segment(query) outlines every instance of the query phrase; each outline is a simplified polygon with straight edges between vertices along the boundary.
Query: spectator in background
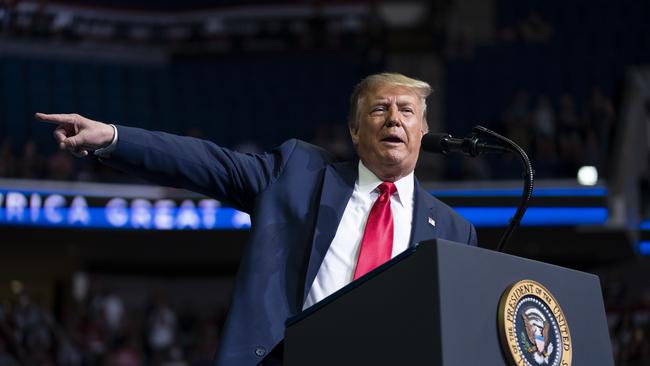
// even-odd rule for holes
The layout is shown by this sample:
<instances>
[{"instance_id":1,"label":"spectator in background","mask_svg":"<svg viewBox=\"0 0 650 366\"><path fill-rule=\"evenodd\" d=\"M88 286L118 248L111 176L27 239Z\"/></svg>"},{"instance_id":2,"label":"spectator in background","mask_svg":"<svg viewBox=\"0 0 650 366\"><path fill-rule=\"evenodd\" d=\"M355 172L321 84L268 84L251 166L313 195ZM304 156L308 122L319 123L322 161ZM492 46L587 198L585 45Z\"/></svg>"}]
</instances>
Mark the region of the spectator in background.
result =
<instances>
[{"instance_id":1,"label":"spectator in background","mask_svg":"<svg viewBox=\"0 0 650 366\"><path fill-rule=\"evenodd\" d=\"M594 130L596 140L601 149L602 153L607 154L610 148L612 135L614 128L616 117L614 106L612 101L603 94L600 88L596 86L592 90L591 98L588 106L586 110L584 119Z\"/></svg>"},{"instance_id":2,"label":"spectator in background","mask_svg":"<svg viewBox=\"0 0 650 366\"><path fill-rule=\"evenodd\" d=\"M149 365L156 366L179 366L186 365L185 354L192 355L192 366L213 365L213 356L218 343L218 331L223 325L226 309L220 309L211 317L206 320L191 311L188 314L190 327L175 335L176 340L167 351L161 353L159 360L143 357L143 346L139 337L141 329L131 325L145 323L147 318L143 312L133 311L134 322L130 322L122 315L123 326L115 332L103 319L107 304L113 296L120 298L114 291L105 291L105 287L100 283L92 282L93 289L88 296L77 297L80 307L72 311L62 311L63 320L55 318L47 308L33 301L23 290L10 300L0 300L0 366L37 365L79 366L84 365L127 366ZM165 305L171 312L176 313L170 306Z\"/></svg>"},{"instance_id":3,"label":"spectator in background","mask_svg":"<svg viewBox=\"0 0 650 366\"><path fill-rule=\"evenodd\" d=\"M551 138L555 135L556 126L555 113L548 96L544 95L540 95L538 98L536 107L532 113L533 125L536 136Z\"/></svg>"},{"instance_id":4,"label":"spectator in background","mask_svg":"<svg viewBox=\"0 0 650 366\"><path fill-rule=\"evenodd\" d=\"M176 339L177 318L175 313L169 305L165 297L160 295L154 297L147 321L146 337L151 354L151 358L156 365L166 359Z\"/></svg>"},{"instance_id":5,"label":"spectator in background","mask_svg":"<svg viewBox=\"0 0 650 366\"><path fill-rule=\"evenodd\" d=\"M570 94L566 93L562 95L560 102L560 108L558 112L558 131L560 135L569 136L572 138L579 140L582 125L577 112L574 97Z\"/></svg>"},{"instance_id":6,"label":"spectator in background","mask_svg":"<svg viewBox=\"0 0 650 366\"><path fill-rule=\"evenodd\" d=\"M555 113L549 97L545 95L540 95L537 100L537 104L531 115L534 131L533 144L534 148L533 153L535 172L538 177L551 177L555 176L558 168L557 146L555 141L556 129L556 122Z\"/></svg>"},{"instance_id":7,"label":"spectator in background","mask_svg":"<svg viewBox=\"0 0 650 366\"><path fill-rule=\"evenodd\" d=\"M54 345L53 339L52 328L54 320L51 314L42 307L32 301L32 299L24 293L18 295L18 300L15 305L13 313L14 327L14 333L16 344L23 351L19 353L21 364L46 365L54 365L53 349Z\"/></svg>"},{"instance_id":8,"label":"spectator in background","mask_svg":"<svg viewBox=\"0 0 650 366\"><path fill-rule=\"evenodd\" d=\"M528 151L530 143L530 129L531 125L530 120L531 113L529 107L529 94L524 90L520 90L516 92L510 105L506 109L503 118L504 127L506 136L508 137L521 146L524 150Z\"/></svg>"},{"instance_id":9,"label":"spectator in background","mask_svg":"<svg viewBox=\"0 0 650 366\"><path fill-rule=\"evenodd\" d=\"M102 308L108 329L111 333L119 333L122 331L124 320L124 307L122 299L118 295L111 291L108 291L106 295L103 298Z\"/></svg>"}]
</instances>

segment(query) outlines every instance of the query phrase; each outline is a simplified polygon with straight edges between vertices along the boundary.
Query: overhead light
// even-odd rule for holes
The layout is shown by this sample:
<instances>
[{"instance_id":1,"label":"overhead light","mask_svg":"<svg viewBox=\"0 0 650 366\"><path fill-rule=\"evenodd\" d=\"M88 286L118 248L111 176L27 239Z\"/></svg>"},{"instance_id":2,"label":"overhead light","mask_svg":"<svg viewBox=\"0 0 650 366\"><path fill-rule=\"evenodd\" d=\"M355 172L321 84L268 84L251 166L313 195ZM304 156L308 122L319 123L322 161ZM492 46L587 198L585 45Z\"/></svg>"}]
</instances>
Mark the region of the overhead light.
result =
<instances>
[{"instance_id":1,"label":"overhead light","mask_svg":"<svg viewBox=\"0 0 650 366\"><path fill-rule=\"evenodd\" d=\"M578 182L580 185L591 186L596 184L598 180L598 172L595 166L583 166L578 170L577 177Z\"/></svg>"}]
</instances>

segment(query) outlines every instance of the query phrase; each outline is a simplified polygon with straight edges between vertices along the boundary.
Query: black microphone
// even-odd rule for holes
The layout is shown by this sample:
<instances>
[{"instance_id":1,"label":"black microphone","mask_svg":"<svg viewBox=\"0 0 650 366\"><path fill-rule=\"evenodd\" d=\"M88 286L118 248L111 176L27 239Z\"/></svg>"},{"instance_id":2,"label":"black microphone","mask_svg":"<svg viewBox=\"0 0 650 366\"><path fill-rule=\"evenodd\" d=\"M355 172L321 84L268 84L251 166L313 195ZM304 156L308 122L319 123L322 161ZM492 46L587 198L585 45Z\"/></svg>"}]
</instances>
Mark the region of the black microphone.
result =
<instances>
[{"instance_id":1,"label":"black microphone","mask_svg":"<svg viewBox=\"0 0 650 366\"><path fill-rule=\"evenodd\" d=\"M502 146L489 144L479 141L478 136L474 135L463 138L453 138L450 134L442 133L429 133L424 135L421 144L421 149L428 152L446 154L454 152L461 152L467 155L474 157L484 153L503 153L509 151L506 147Z\"/></svg>"},{"instance_id":2,"label":"black microphone","mask_svg":"<svg viewBox=\"0 0 650 366\"><path fill-rule=\"evenodd\" d=\"M444 133L430 133L423 136L421 144L421 149L425 151L436 153L447 154L451 152L460 152L473 157L477 156L482 153L507 152L511 152L518 156L525 171L523 175L524 181L524 187L521 201L514 215L511 219L497 246L496 250L500 252L504 251L505 245L522 220L533 192L534 180L534 172L532 166L528 157L524 150L513 141L501 135L482 126L478 125L472 129L472 134L467 137L460 139ZM488 136L497 141L500 145L492 145L479 141L479 136Z\"/></svg>"}]
</instances>

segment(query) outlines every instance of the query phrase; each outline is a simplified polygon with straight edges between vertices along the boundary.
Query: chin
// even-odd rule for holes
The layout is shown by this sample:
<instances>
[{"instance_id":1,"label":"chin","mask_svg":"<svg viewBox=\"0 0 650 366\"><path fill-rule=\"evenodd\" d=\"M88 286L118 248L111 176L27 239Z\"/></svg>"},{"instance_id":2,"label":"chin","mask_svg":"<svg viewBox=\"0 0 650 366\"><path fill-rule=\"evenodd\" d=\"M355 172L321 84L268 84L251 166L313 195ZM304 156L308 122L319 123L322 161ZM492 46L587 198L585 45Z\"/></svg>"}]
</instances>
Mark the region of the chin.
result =
<instances>
[{"instance_id":1,"label":"chin","mask_svg":"<svg viewBox=\"0 0 650 366\"><path fill-rule=\"evenodd\" d=\"M395 173L401 173L406 169L408 165L404 159L398 158L385 158L379 161L383 171L392 175Z\"/></svg>"},{"instance_id":2,"label":"chin","mask_svg":"<svg viewBox=\"0 0 650 366\"><path fill-rule=\"evenodd\" d=\"M396 151L390 151L386 152L382 155L381 162L387 165L392 166L401 165L405 163L406 159L406 157L404 153Z\"/></svg>"}]
</instances>

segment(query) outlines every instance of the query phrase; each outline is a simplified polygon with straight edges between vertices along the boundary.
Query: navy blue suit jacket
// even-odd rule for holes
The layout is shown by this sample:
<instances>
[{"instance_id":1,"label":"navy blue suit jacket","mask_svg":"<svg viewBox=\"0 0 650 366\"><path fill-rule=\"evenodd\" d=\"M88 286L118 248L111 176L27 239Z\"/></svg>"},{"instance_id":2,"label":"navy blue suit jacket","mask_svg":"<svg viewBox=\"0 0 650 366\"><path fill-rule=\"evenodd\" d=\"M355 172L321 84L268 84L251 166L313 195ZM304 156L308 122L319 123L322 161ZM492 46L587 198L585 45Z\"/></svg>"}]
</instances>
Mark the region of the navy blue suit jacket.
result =
<instances>
[{"instance_id":1,"label":"navy blue suit jacket","mask_svg":"<svg viewBox=\"0 0 650 366\"><path fill-rule=\"evenodd\" d=\"M216 360L216 365L256 365L283 339L285 319L301 312L303 303L336 231L358 175L357 161L335 162L329 153L317 147L295 139L287 141L269 153L259 154L243 154L220 147L208 141L133 128L118 126L119 136L116 149L105 163L159 184L189 189L215 198L237 209L250 214L252 223L250 238L239 267L232 301ZM446 205L428 194L415 180L413 220L410 245L433 238L441 238L476 245L476 234L473 226ZM429 223L430 218L435 220L435 226Z\"/></svg>"}]
</instances>

